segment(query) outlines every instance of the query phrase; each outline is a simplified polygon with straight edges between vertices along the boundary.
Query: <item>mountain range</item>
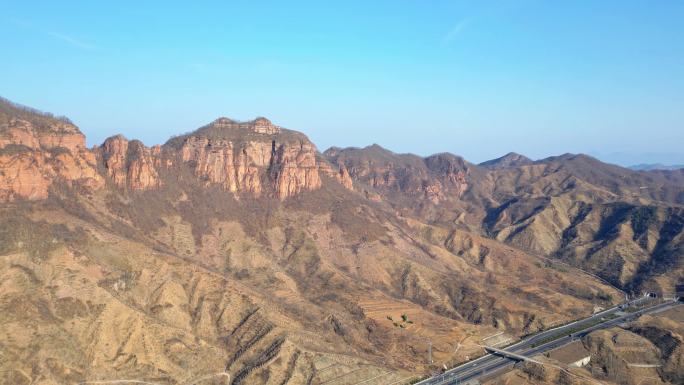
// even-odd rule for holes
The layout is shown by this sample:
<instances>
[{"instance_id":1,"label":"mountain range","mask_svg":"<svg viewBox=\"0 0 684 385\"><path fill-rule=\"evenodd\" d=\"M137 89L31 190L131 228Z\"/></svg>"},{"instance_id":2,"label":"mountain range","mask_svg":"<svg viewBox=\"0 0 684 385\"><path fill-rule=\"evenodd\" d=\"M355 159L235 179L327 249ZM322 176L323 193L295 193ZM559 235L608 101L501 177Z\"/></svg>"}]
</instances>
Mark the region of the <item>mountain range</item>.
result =
<instances>
[{"instance_id":1,"label":"mountain range","mask_svg":"<svg viewBox=\"0 0 684 385\"><path fill-rule=\"evenodd\" d=\"M684 165L679 164L677 165L666 165L659 163L652 164L641 164L633 165L628 168L639 171L662 170L674 170L683 169Z\"/></svg>"},{"instance_id":2,"label":"mountain range","mask_svg":"<svg viewBox=\"0 0 684 385\"><path fill-rule=\"evenodd\" d=\"M165 383L185 383L208 373L230 371L232 384L332 384L338 377L349 383L382 376L383 384L434 370L434 362L453 364L481 353L478 340L499 333L510 339L574 320L622 300L626 294L684 292L684 169L637 171L604 163L583 154L566 154L535 161L514 153L477 165L449 152L427 156L394 153L376 144L362 148L331 148L321 152L304 134L277 126L262 116L246 123L223 117L156 147L117 134L88 149L84 135L70 120L0 100L0 366L13 384L64 383L134 377Z\"/></svg>"}]
</instances>

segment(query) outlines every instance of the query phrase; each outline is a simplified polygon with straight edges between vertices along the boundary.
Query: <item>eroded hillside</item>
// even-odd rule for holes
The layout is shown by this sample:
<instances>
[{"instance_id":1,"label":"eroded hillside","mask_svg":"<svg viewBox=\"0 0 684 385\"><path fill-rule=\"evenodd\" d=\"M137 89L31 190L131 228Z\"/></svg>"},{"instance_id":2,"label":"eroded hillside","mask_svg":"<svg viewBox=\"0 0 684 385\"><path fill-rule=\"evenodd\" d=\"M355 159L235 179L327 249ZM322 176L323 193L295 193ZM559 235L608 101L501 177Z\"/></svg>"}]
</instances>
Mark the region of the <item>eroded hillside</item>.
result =
<instances>
[{"instance_id":1,"label":"eroded hillside","mask_svg":"<svg viewBox=\"0 0 684 385\"><path fill-rule=\"evenodd\" d=\"M643 317L636 321L618 327L593 332L578 342L582 355L568 356L566 362L555 359L554 352L534 358L545 364L541 365L529 363L517 365L516 369L500 377L487 381L486 385L499 385L508 384L513 385L529 383L542 384L622 384L627 385L650 384L654 385L669 384L681 384L684 380L684 328L684 306L679 306L664 312ZM583 356L590 357L587 365L583 367L569 366L569 362Z\"/></svg>"},{"instance_id":2,"label":"eroded hillside","mask_svg":"<svg viewBox=\"0 0 684 385\"><path fill-rule=\"evenodd\" d=\"M662 272L661 259L680 267L681 228L673 227L680 215L677 203L641 195L629 201L626 214L606 223L604 212L617 193L604 186L600 191L569 186L566 178L538 170L539 164L510 165L489 171L447 153L426 158L394 154L376 146L366 149L334 149L321 154L303 134L276 126L264 118L242 123L223 118L153 148L118 135L91 149L85 148L83 134L69 122L6 103L0 111L0 308L0 370L9 373L10 383L29 384L70 383L100 379L135 378L174 385L226 370L235 384L390 383L432 370L426 361L430 344L435 365L458 362L481 353L480 339L499 332L510 339L583 316L621 300L623 294L613 286L673 285L678 270ZM621 248L624 241L643 251L618 278L604 277L611 285L570 265L601 273L602 256L611 249L602 239L609 239ZM503 181L499 173L512 167L532 167L514 180ZM589 241L601 246L586 263L581 256ZM574 199L590 190L594 194L583 210ZM647 219L634 226L634 216L650 206ZM520 194L520 204L506 203L509 194ZM581 209L592 222L574 220ZM596 241L593 232L611 235ZM576 236L566 235L571 227L578 228Z\"/></svg>"}]
</instances>

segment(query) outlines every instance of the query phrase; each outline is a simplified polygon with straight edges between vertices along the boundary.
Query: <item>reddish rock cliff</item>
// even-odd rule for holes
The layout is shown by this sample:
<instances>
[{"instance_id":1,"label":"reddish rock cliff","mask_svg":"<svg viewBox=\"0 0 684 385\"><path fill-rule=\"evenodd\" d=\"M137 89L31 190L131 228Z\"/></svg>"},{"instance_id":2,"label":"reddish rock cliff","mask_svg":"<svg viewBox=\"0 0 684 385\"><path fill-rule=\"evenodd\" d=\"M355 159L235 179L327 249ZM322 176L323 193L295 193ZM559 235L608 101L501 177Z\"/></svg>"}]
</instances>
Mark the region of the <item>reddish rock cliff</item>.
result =
<instances>
[{"instance_id":1,"label":"reddish rock cliff","mask_svg":"<svg viewBox=\"0 0 684 385\"><path fill-rule=\"evenodd\" d=\"M317 162L319 166L319 170L324 174L336 180L346 188L353 191L353 182L351 176L348 171L344 164L340 163L336 165L336 167L331 166L325 159L318 159Z\"/></svg>"},{"instance_id":2,"label":"reddish rock cliff","mask_svg":"<svg viewBox=\"0 0 684 385\"><path fill-rule=\"evenodd\" d=\"M41 152L25 151L11 154L0 152L0 202L7 202L22 198L32 200L48 198L48 189L51 184L51 179L45 175L45 171L49 170L44 157Z\"/></svg>"},{"instance_id":3,"label":"reddish rock cliff","mask_svg":"<svg viewBox=\"0 0 684 385\"><path fill-rule=\"evenodd\" d=\"M351 184L351 180L357 181L383 194L404 193L416 198L424 198L436 204L446 199L460 197L468 188L467 178L469 166L464 160L451 154L439 154L424 158L409 154L396 154L377 145L373 145L365 148L332 148L326 151L324 155L331 163L340 165L340 182L344 184ZM378 194L364 189L366 195L369 199L378 200ZM349 182L343 180L350 176Z\"/></svg>"},{"instance_id":4,"label":"reddish rock cliff","mask_svg":"<svg viewBox=\"0 0 684 385\"><path fill-rule=\"evenodd\" d=\"M57 120L53 120L38 127L34 123L27 120L13 118L0 125L0 201L12 201L18 199L26 199L33 200L46 198L50 187L57 177L69 186L75 184L92 189L100 188L103 184L103 179L97 172L95 156L85 146L85 138L76 127L71 124Z\"/></svg>"},{"instance_id":5,"label":"reddish rock cliff","mask_svg":"<svg viewBox=\"0 0 684 385\"><path fill-rule=\"evenodd\" d=\"M217 185L237 195L246 194L256 197L266 194L283 200L309 190L319 189L322 185L320 173L326 174L347 188L352 189L352 177L343 163L332 166L318 154L316 148L304 134L280 128L262 117L246 122L239 122L226 118L220 118L190 134L172 139L163 146L146 147L139 141L127 139L120 135L108 138L100 147L90 150L85 147L85 136L67 120L6 102L0 106L0 201L10 201L18 199L46 199L51 186L58 180L69 186L76 185L94 190L103 187L106 177L119 189L144 190L160 188L163 184L160 174L164 168L167 172L182 172L178 167L190 167L203 185Z\"/></svg>"},{"instance_id":6,"label":"reddish rock cliff","mask_svg":"<svg viewBox=\"0 0 684 385\"><path fill-rule=\"evenodd\" d=\"M262 188L258 168L267 165L266 156L270 151L264 143L252 142L242 143L236 152L233 142L223 139L212 139L202 136L189 136L181 148L181 157L184 162L191 162L197 175L208 183L219 184L227 190L233 192L248 192L257 196L261 194Z\"/></svg>"},{"instance_id":7,"label":"reddish rock cliff","mask_svg":"<svg viewBox=\"0 0 684 385\"><path fill-rule=\"evenodd\" d=\"M157 188L162 184L155 166L158 162L159 150L158 146L152 149L146 147L138 140L129 141L121 135L117 135L106 140L101 147L103 162L107 171L107 175L111 178L115 185L121 188L128 188L134 190L144 190L153 188Z\"/></svg>"},{"instance_id":8,"label":"reddish rock cliff","mask_svg":"<svg viewBox=\"0 0 684 385\"><path fill-rule=\"evenodd\" d=\"M277 196L281 199L296 195L304 190L314 190L321 187L321 181L316 163L316 150L314 144L303 140L298 143L290 144L283 144L278 147L272 158L271 172L274 188Z\"/></svg>"},{"instance_id":9,"label":"reddish rock cliff","mask_svg":"<svg viewBox=\"0 0 684 385\"><path fill-rule=\"evenodd\" d=\"M3 126L0 135L0 148L4 147L11 144L20 145L35 149L41 148L48 149L60 147L68 149L73 152L77 152L85 148L85 137L76 127L71 124L55 120L53 124L48 127L37 128L29 121L12 117L7 125Z\"/></svg>"},{"instance_id":10,"label":"reddish rock cliff","mask_svg":"<svg viewBox=\"0 0 684 385\"><path fill-rule=\"evenodd\" d=\"M312 190L320 188L322 183L318 172L319 168L316 159L316 148L304 135L275 126L265 118L258 118L253 121L240 123L227 118L221 118L185 137L177 138L166 144L170 147L179 148L182 161L194 168L195 174L209 184L217 184L234 193L247 193L257 197L266 192L282 199L293 196L305 190Z\"/></svg>"}]
</instances>

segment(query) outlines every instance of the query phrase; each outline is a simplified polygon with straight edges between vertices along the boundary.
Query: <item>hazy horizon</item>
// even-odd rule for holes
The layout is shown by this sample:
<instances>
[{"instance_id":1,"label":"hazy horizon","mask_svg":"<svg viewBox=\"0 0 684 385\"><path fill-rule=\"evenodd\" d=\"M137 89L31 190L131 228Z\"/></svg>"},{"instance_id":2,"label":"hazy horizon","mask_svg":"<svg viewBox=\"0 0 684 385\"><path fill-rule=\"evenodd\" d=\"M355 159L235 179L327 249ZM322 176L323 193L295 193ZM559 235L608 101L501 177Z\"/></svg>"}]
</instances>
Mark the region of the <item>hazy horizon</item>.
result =
<instances>
[{"instance_id":1,"label":"hazy horizon","mask_svg":"<svg viewBox=\"0 0 684 385\"><path fill-rule=\"evenodd\" d=\"M0 47L11 54L0 65L4 80L0 94L15 102L71 118L86 134L89 145L101 143L106 137L119 133L152 146L223 116L244 120L263 115L281 126L305 132L321 151L331 146L364 146L376 143L395 152L425 155L441 152L456 153L475 164L514 151L535 159L566 153L585 153L605 161L627 166L642 163L684 164L684 130L684 57L679 40L683 34L684 3L673 1L654 3L614 1L555 4L533 1L493 1L474 4L441 0L430 4L409 2L344 2L331 7L314 2L276 3L210 3L182 6L175 3L141 4L123 1L112 4L8 4L0 21Z\"/></svg>"}]
</instances>

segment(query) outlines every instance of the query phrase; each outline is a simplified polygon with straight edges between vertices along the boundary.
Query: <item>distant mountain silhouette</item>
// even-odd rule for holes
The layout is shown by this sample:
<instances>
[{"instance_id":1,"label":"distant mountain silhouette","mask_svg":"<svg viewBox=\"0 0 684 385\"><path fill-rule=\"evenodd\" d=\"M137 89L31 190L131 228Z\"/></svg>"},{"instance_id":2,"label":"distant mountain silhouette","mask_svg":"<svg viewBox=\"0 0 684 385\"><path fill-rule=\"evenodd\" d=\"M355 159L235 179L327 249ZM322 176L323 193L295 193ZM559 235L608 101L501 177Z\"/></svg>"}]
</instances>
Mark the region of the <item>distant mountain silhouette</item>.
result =
<instances>
[{"instance_id":1,"label":"distant mountain silhouette","mask_svg":"<svg viewBox=\"0 0 684 385\"><path fill-rule=\"evenodd\" d=\"M638 171L664 170L671 170L684 169L684 165L666 165L658 163L654 164L640 164L629 166L630 169Z\"/></svg>"}]
</instances>

